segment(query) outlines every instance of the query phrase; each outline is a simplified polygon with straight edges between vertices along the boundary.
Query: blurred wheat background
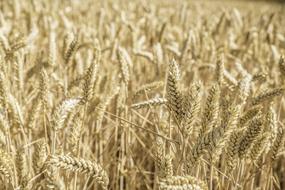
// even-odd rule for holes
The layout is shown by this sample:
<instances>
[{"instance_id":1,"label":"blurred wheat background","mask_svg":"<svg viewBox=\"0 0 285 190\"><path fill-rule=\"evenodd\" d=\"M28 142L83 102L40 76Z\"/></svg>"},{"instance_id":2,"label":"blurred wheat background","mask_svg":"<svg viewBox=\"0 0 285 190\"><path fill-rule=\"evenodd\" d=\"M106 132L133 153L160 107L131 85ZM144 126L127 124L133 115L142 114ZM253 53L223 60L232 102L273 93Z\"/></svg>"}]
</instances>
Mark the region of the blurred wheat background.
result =
<instances>
[{"instance_id":1,"label":"blurred wheat background","mask_svg":"<svg viewBox=\"0 0 285 190\"><path fill-rule=\"evenodd\" d=\"M285 103L283 96L285 87L285 4L280 1L187 1L162 0L150 1L72 0L61 1L51 0L0 0L0 189L7 190L138 190L254 190L285 189L284 133Z\"/></svg>"}]
</instances>

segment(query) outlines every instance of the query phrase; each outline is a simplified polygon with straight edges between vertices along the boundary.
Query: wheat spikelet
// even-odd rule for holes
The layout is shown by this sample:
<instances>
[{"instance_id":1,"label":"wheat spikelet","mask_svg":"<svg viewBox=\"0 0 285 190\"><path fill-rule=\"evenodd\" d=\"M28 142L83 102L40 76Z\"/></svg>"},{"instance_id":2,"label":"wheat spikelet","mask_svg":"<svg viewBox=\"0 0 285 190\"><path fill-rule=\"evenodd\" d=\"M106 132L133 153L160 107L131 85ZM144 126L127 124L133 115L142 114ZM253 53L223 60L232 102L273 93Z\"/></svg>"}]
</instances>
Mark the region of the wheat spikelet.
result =
<instances>
[{"instance_id":1,"label":"wheat spikelet","mask_svg":"<svg viewBox=\"0 0 285 190\"><path fill-rule=\"evenodd\" d=\"M252 99L252 105L257 105L262 103L266 101L272 101L272 100L274 97L283 95L284 89L285 88L278 88L265 92L262 93Z\"/></svg>"},{"instance_id":2,"label":"wheat spikelet","mask_svg":"<svg viewBox=\"0 0 285 190\"><path fill-rule=\"evenodd\" d=\"M79 159L80 158L75 158L68 156L61 156L53 155L47 160L48 165L61 169L63 169L69 171L77 172L81 173L85 173L91 176L97 182L101 185L103 189L107 189L109 183L109 179L105 170L98 164L89 160Z\"/></svg>"},{"instance_id":3,"label":"wheat spikelet","mask_svg":"<svg viewBox=\"0 0 285 190\"><path fill-rule=\"evenodd\" d=\"M239 130L235 130L237 131L232 132L228 142L228 145L226 149L226 156L227 154L226 161L226 165L229 169L230 171L233 167L234 169L236 159L238 154L239 149L239 145L241 137L241 136L243 133L243 131Z\"/></svg>"},{"instance_id":4,"label":"wheat spikelet","mask_svg":"<svg viewBox=\"0 0 285 190\"><path fill-rule=\"evenodd\" d=\"M156 43L153 47L154 62L157 66L158 65L162 64L163 60L163 51L162 47L160 43Z\"/></svg>"},{"instance_id":5,"label":"wheat spikelet","mask_svg":"<svg viewBox=\"0 0 285 190\"><path fill-rule=\"evenodd\" d=\"M238 153L239 153L239 157L241 157L241 158L246 155L250 148L253 142L255 141L262 129L261 130L262 120L261 122L260 118L256 117L251 120L248 127L244 132L242 136L240 141Z\"/></svg>"},{"instance_id":6,"label":"wheat spikelet","mask_svg":"<svg viewBox=\"0 0 285 190\"><path fill-rule=\"evenodd\" d=\"M63 125L65 120L70 112L74 109L75 109L78 104L80 103L81 99L79 98L71 98L73 99L68 99L64 100L58 105L54 108L52 115L52 128L56 131L61 129L64 125Z\"/></svg>"},{"instance_id":7,"label":"wheat spikelet","mask_svg":"<svg viewBox=\"0 0 285 190\"><path fill-rule=\"evenodd\" d=\"M47 83L48 79L47 74L44 68L43 68L40 73L39 91L37 95L33 100L31 109L27 119L26 124L27 128L32 129L34 128L35 122L40 113L41 108L43 108L44 109L43 113L45 113L45 110L47 107L47 96L48 90Z\"/></svg>"},{"instance_id":8,"label":"wheat spikelet","mask_svg":"<svg viewBox=\"0 0 285 190\"><path fill-rule=\"evenodd\" d=\"M278 132L277 117L277 115L274 109L273 110L273 105L271 104L266 114L265 113L265 118L264 129L263 133L269 133L268 136L269 139L267 143L266 150L264 151L269 152L273 144Z\"/></svg>"},{"instance_id":9,"label":"wheat spikelet","mask_svg":"<svg viewBox=\"0 0 285 190\"><path fill-rule=\"evenodd\" d=\"M98 69L98 65L101 59L101 50L99 44L95 42L96 46L94 49L94 54L95 54L93 59L94 59L92 64L88 68L84 77L83 91L83 95L81 103L84 104L85 104L92 98L93 94L93 86L95 82L97 75Z\"/></svg>"},{"instance_id":10,"label":"wheat spikelet","mask_svg":"<svg viewBox=\"0 0 285 190\"><path fill-rule=\"evenodd\" d=\"M155 97L157 98L155 98L145 101L137 103L131 105L131 108L136 109L140 109L151 106L157 106L162 105L167 103L167 100L163 98Z\"/></svg>"},{"instance_id":11,"label":"wheat spikelet","mask_svg":"<svg viewBox=\"0 0 285 190\"><path fill-rule=\"evenodd\" d=\"M40 73L39 90L39 97L41 101L44 111L45 111L46 108L47 110L47 98L48 100L47 96L49 92L48 89L48 84L49 80L48 79L48 75L45 69L43 68Z\"/></svg>"},{"instance_id":12,"label":"wheat spikelet","mask_svg":"<svg viewBox=\"0 0 285 190\"><path fill-rule=\"evenodd\" d=\"M138 96L145 93L149 92L158 88L162 86L163 86L164 83L161 81L157 81L155 82L151 82L153 83L146 84L142 86L137 90L134 92L133 99L134 99Z\"/></svg>"},{"instance_id":13,"label":"wheat spikelet","mask_svg":"<svg viewBox=\"0 0 285 190\"><path fill-rule=\"evenodd\" d=\"M6 134L7 134L10 128L10 126L9 122L5 116L1 113L0 114L0 130L4 132Z\"/></svg>"},{"instance_id":14,"label":"wheat spikelet","mask_svg":"<svg viewBox=\"0 0 285 190\"><path fill-rule=\"evenodd\" d=\"M201 125L200 136L201 136L211 129L214 126L218 116L219 106L220 89L218 85L213 85L209 92L203 114L201 120Z\"/></svg>"},{"instance_id":15,"label":"wheat spikelet","mask_svg":"<svg viewBox=\"0 0 285 190\"><path fill-rule=\"evenodd\" d=\"M20 127L23 123L23 115L21 110L20 107L19 103L15 97L11 94L9 94L8 97L8 114L9 122L12 129L13 127L14 132L18 131Z\"/></svg>"},{"instance_id":16,"label":"wheat spikelet","mask_svg":"<svg viewBox=\"0 0 285 190\"><path fill-rule=\"evenodd\" d=\"M207 150L210 153L214 151L217 147L218 145L221 141L222 136L224 135L226 130L225 129L224 127L215 127L210 131L205 134L201 137L199 137L198 142L194 144L193 148L191 150L188 154L186 158L186 163L184 167L184 171L188 174L192 171L191 170L204 154Z\"/></svg>"},{"instance_id":17,"label":"wheat spikelet","mask_svg":"<svg viewBox=\"0 0 285 190\"><path fill-rule=\"evenodd\" d=\"M260 113L261 109L261 107L257 106L252 108L251 108L248 110L239 118L238 127L242 127L249 121L253 118Z\"/></svg>"},{"instance_id":18,"label":"wheat spikelet","mask_svg":"<svg viewBox=\"0 0 285 190\"><path fill-rule=\"evenodd\" d=\"M16 159L15 163L16 165L18 180L18 182L20 185L24 185L23 184L25 180L25 178L27 174L27 168L26 157L25 152L23 148L21 148L17 150Z\"/></svg>"},{"instance_id":19,"label":"wheat spikelet","mask_svg":"<svg viewBox=\"0 0 285 190\"><path fill-rule=\"evenodd\" d=\"M262 83L266 82L267 76L268 75L261 73L259 73L252 76L252 82L258 82Z\"/></svg>"},{"instance_id":20,"label":"wheat spikelet","mask_svg":"<svg viewBox=\"0 0 285 190\"><path fill-rule=\"evenodd\" d=\"M162 179L159 182L159 190L172 190L176 189L195 190L206 190L208 189L205 183L194 177L188 175L186 176L173 176Z\"/></svg>"},{"instance_id":21,"label":"wheat spikelet","mask_svg":"<svg viewBox=\"0 0 285 190\"><path fill-rule=\"evenodd\" d=\"M173 159L171 155L167 154L164 159L165 161L165 169L164 167L165 175L166 177L170 177L173 176L173 168L172 159Z\"/></svg>"},{"instance_id":22,"label":"wheat spikelet","mask_svg":"<svg viewBox=\"0 0 285 190\"><path fill-rule=\"evenodd\" d=\"M49 41L48 56L48 63L50 66L54 66L56 63L57 52L56 41L56 33L52 30L49 34Z\"/></svg>"},{"instance_id":23,"label":"wheat spikelet","mask_svg":"<svg viewBox=\"0 0 285 190\"><path fill-rule=\"evenodd\" d=\"M216 67L215 78L217 82L220 86L224 83L224 55L221 53L219 53L216 64Z\"/></svg>"},{"instance_id":24,"label":"wheat spikelet","mask_svg":"<svg viewBox=\"0 0 285 190\"><path fill-rule=\"evenodd\" d=\"M184 133L189 136L191 132L193 125L193 124L198 116L198 114L200 110L201 92L201 87L199 83L194 83L196 84L192 85L185 95L183 97L183 110L184 116L183 121Z\"/></svg>"},{"instance_id":25,"label":"wheat spikelet","mask_svg":"<svg viewBox=\"0 0 285 190\"><path fill-rule=\"evenodd\" d=\"M15 60L13 64L13 68L15 72L16 76L15 77L15 81L17 82L17 86L19 91L22 92L24 87L24 74L23 72L24 68L23 70L24 57L18 53L15 56Z\"/></svg>"},{"instance_id":26,"label":"wheat spikelet","mask_svg":"<svg viewBox=\"0 0 285 190\"><path fill-rule=\"evenodd\" d=\"M285 132L283 131L285 131L283 126L279 126L281 127L278 127L278 131L275 139L272 146L271 147L271 158L273 162L277 157L280 150L284 143L284 138L285 140L284 136Z\"/></svg>"},{"instance_id":27,"label":"wheat spikelet","mask_svg":"<svg viewBox=\"0 0 285 190\"><path fill-rule=\"evenodd\" d=\"M117 50L117 58L120 64L121 74L122 72L122 78L126 86L128 86L128 85L130 78L130 66L127 61L122 51L123 51L121 47L120 46Z\"/></svg>"},{"instance_id":28,"label":"wheat spikelet","mask_svg":"<svg viewBox=\"0 0 285 190\"><path fill-rule=\"evenodd\" d=\"M65 52L64 53L64 60L67 65L69 63L71 58L75 53L77 49L78 45L78 36L76 35L72 35L72 39L73 38L70 43L69 43ZM70 37L71 39L71 36Z\"/></svg>"},{"instance_id":29,"label":"wheat spikelet","mask_svg":"<svg viewBox=\"0 0 285 190\"><path fill-rule=\"evenodd\" d=\"M5 81L5 76L3 72L1 70L0 73L0 92L1 104L4 109L8 108L7 107L7 103L8 99L7 101L8 97L7 98L8 94L7 96L8 92L7 87L6 85L7 85Z\"/></svg>"},{"instance_id":30,"label":"wheat spikelet","mask_svg":"<svg viewBox=\"0 0 285 190\"><path fill-rule=\"evenodd\" d=\"M173 60L169 62L169 68L167 81L166 90L167 94L166 98L168 103L168 105L173 112L174 114L174 116L177 120L179 123L181 120L181 118L183 114L182 111L182 96L180 90L179 92L179 88L180 72L178 66L175 60Z\"/></svg>"},{"instance_id":31,"label":"wheat spikelet","mask_svg":"<svg viewBox=\"0 0 285 190\"><path fill-rule=\"evenodd\" d=\"M78 142L80 138L82 129L81 130L81 125L80 120L81 122L80 114L76 114L72 119L72 124L69 135L68 134L67 141L69 145L69 149L74 155L77 152L78 148Z\"/></svg>"},{"instance_id":32,"label":"wheat spikelet","mask_svg":"<svg viewBox=\"0 0 285 190\"><path fill-rule=\"evenodd\" d=\"M164 168L165 170L165 166L164 151L165 151L163 139L159 137L156 137L155 144L154 154L156 166L158 169L160 178L161 177L165 177L166 174L165 173Z\"/></svg>"},{"instance_id":33,"label":"wheat spikelet","mask_svg":"<svg viewBox=\"0 0 285 190\"><path fill-rule=\"evenodd\" d=\"M263 133L265 134L260 135L253 144L249 152L249 157L252 159L250 160L256 161L258 160L266 146L268 140L269 134L267 133Z\"/></svg>"},{"instance_id":34,"label":"wheat spikelet","mask_svg":"<svg viewBox=\"0 0 285 190\"><path fill-rule=\"evenodd\" d=\"M35 173L39 173L42 169L46 160L47 156L47 145L42 139L40 142L36 143L33 155L33 168L35 172Z\"/></svg>"},{"instance_id":35,"label":"wheat spikelet","mask_svg":"<svg viewBox=\"0 0 285 190\"><path fill-rule=\"evenodd\" d=\"M227 145L230 140L231 135L236 128L237 124L238 118L240 114L241 107L239 106L235 106L237 107L230 107L228 112L226 113L225 118L223 118L219 127L223 128L224 131L219 141L210 151L211 156L214 162L218 160L219 157L222 153L222 149Z\"/></svg>"},{"instance_id":36,"label":"wheat spikelet","mask_svg":"<svg viewBox=\"0 0 285 190\"><path fill-rule=\"evenodd\" d=\"M32 106L26 122L26 127L29 129L33 129L35 125L35 122L37 118L39 115L41 107L40 95L38 95L33 99L32 104Z\"/></svg>"},{"instance_id":37,"label":"wheat spikelet","mask_svg":"<svg viewBox=\"0 0 285 190\"><path fill-rule=\"evenodd\" d=\"M5 179L9 182L11 182L12 178L14 174L13 169L13 164L11 155L9 154L4 150L0 148L0 175L3 175Z\"/></svg>"},{"instance_id":38,"label":"wheat spikelet","mask_svg":"<svg viewBox=\"0 0 285 190\"><path fill-rule=\"evenodd\" d=\"M281 75L284 79L285 73L285 60L284 55L282 55L279 60L279 70L281 74Z\"/></svg>"}]
</instances>

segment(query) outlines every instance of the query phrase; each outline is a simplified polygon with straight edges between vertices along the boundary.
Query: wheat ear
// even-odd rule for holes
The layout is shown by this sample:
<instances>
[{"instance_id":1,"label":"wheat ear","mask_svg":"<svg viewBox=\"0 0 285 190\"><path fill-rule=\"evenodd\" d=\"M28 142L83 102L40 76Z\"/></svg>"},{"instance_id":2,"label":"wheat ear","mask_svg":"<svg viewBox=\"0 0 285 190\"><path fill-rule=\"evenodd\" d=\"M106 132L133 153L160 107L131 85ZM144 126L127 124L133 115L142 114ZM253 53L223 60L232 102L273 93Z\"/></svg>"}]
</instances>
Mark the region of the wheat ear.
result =
<instances>
[{"instance_id":1,"label":"wheat ear","mask_svg":"<svg viewBox=\"0 0 285 190\"><path fill-rule=\"evenodd\" d=\"M217 120L218 116L219 107L220 89L218 85L213 85L209 92L209 94L207 98L206 103L203 114L201 120L201 125L200 134L198 135L202 136L210 130L214 125Z\"/></svg>"},{"instance_id":2,"label":"wheat ear","mask_svg":"<svg viewBox=\"0 0 285 190\"><path fill-rule=\"evenodd\" d=\"M278 129L278 131L275 139L272 146L271 147L271 157L272 161L276 160L276 159L278 156L278 154L280 150L284 143L285 135L285 130L283 126L280 126Z\"/></svg>"},{"instance_id":3,"label":"wheat ear","mask_svg":"<svg viewBox=\"0 0 285 190\"><path fill-rule=\"evenodd\" d=\"M138 96L147 92L149 92L158 88L164 85L165 84L161 81L157 81L155 82L149 83L142 86L137 90L134 92L133 99L134 99Z\"/></svg>"},{"instance_id":4,"label":"wheat ear","mask_svg":"<svg viewBox=\"0 0 285 190\"><path fill-rule=\"evenodd\" d=\"M63 169L69 171L77 172L81 173L85 173L89 175L93 178L101 185L103 189L108 189L109 179L106 172L98 163L87 160L76 158L68 156L63 156L53 155L47 160L48 165L61 169Z\"/></svg>"},{"instance_id":5,"label":"wheat ear","mask_svg":"<svg viewBox=\"0 0 285 190\"><path fill-rule=\"evenodd\" d=\"M93 61L87 70L83 80L84 80L83 87L83 95L81 103L84 104L85 104L92 98L93 94L93 86L95 82L97 75L99 63L101 59L101 49L98 42L96 40L95 42L94 55L94 59Z\"/></svg>"},{"instance_id":6,"label":"wheat ear","mask_svg":"<svg viewBox=\"0 0 285 190\"><path fill-rule=\"evenodd\" d=\"M262 123L261 119L258 117L256 117L251 120L248 127L244 132L240 140L239 148L238 153L239 153L239 157L241 157L241 158L246 155L250 148L253 142L258 136L262 129L261 130Z\"/></svg>"},{"instance_id":7,"label":"wheat ear","mask_svg":"<svg viewBox=\"0 0 285 190\"><path fill-rule=\"evenodd\" d=\"M137 103L131 105L131 108L136 109L140 109L151 106L157 106L162 105L168 102L167 101L166 99L157 97L158 98L155 98L145 101Z\"/></svg>"},{"instance_id":8,"label":"wheat ear","mask_svg":"<svg viewBox=\"0 0 285 190\"><path fill-rule=\"evenodd\" d=\"M252 105L257 105L262 103L266 101L272 101L273 98L279 96L281 96L284 92L284 88L278 88L265 92L262 93L252 99Z\"/></svg>"},{"instance_id":9,"label":"wheat ear","mask_svg":"<svg viewBox=\"0 0 285 190\"><path fill-rule=\"evenodd\" d=\"M186 176L173 176L161 179L159 182L159 190L174 190L178 189L188 190L207 190L208 188L204 182L194 177L188 175Z\"/></svg>"},{"instance_id":10,"label":"wheat ear","mask_svg":"<svg viewBox=\"0 0 285 190\"><path fill-rule=\"evenodd\" d=\"M192 128L195 121L198 116L200 110L201 94L201 87L199 83L196 83L191 86L191 87L183 97L183 111L184 115L183 122L183 130L184 130L183 134L187 135L188 137L191 133Z\"/></svg>"},{"instance_id":11,"label":"wheat ear","mask_svg":"<svg viewBox=\"0 0 285 190\"><path fill-rule=\"evenodd\" d=\"M167 99L169 108L170 108L178 122L180 122L183 114L182 109L182 95L179 89L180 72L179 69L177 62L174 60L173 60L169 62L169 68L167 81L166 90L167 94L166 99Z\"/></svg>"},{"instance_id":12,"label":"wheat ear","mask_svg":"<svg viewBox=\"0 0 285 190\"><path fill-rule=\"evenodd\" d=\"M14 170L13 163L11 155L4 150L0 148L0 175L4 176L5 179L10 183L12 180L13 174L14 176Z\"/></svg>"},{"instance_id":13,"label":"wheat ear","mask_svg":"<svg viewBox=\"0 0 285 190\"><path fill-rule=\"evenodd\" d=\"M63 128L65 119L66 119L68 115L72 110L76 108L76 106L80 103L81 99L79 98L71 98L73 99L68 99L64 100L58 105L55 107L52 113L52 119L51 124L52 122L52 128L56 131L62 128Z\"/></svg>"}]
</instances>

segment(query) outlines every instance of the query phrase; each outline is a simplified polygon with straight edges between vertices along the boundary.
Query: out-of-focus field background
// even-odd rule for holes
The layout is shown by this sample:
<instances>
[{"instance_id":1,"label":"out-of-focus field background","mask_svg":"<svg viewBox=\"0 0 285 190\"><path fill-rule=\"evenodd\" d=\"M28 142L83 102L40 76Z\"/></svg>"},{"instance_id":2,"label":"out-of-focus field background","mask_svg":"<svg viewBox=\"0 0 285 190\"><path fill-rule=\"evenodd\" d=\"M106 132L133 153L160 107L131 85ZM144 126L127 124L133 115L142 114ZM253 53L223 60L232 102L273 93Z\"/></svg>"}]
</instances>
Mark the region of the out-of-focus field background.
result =
<instances>
[{"instance_id":1,"label":"out-of-focus field background","mask_svg":"<svg viewBox=\"0 0 285 190\"><path fill-rule=\"evenodd\" d=\"M0 0L0 189L7 190L184 190L252 190L285 189L285 164L284 151L285 129L285 101L283 96L285 88L285 1L214 1L138 0L129 1L125 0L67 0L63 1L49 0Z\"/></svg>"}]
</instances>

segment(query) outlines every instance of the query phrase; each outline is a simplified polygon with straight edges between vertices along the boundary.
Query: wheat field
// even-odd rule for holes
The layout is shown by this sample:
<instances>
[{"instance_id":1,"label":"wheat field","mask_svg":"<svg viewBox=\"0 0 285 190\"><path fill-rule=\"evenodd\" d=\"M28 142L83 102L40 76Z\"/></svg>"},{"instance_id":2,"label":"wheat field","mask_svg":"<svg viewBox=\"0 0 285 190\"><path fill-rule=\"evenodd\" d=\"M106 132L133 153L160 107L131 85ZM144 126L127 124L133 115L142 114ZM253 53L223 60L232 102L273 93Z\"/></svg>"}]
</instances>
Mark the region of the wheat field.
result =
<instances>
[{"instance_id":1,"label":"wheat field","mask_svg":"<svg viewBox=\"0 0 285 190\"><path fill-rule=\"evenodd\" d=\"M0 190L244 190L285 190L285 151L284 147L285 131L285 101L283 97L285 89L285 4L281 2L233 1L116 0L24 0L0 0Z\"/></svg>"}]
</instances>

